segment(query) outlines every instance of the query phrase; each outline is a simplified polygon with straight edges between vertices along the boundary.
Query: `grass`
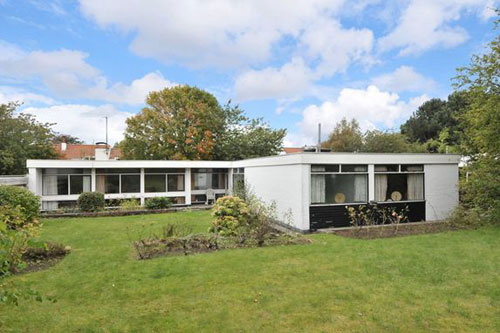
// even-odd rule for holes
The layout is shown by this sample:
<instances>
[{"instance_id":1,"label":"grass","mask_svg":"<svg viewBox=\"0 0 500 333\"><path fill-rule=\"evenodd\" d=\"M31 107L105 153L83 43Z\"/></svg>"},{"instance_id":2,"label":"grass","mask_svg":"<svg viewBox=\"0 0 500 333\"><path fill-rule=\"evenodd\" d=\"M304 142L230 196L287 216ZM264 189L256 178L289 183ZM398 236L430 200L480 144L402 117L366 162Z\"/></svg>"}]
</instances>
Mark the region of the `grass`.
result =
<instances>
[{"instance_id":1,"label":"grass","mask_svg":"<svg viewBox=\"0 0 500 333\"><path fill-rule=\"evenodd\" d=\"M490 228L367 241L330 235L312 235L313 245L303 245L231 250L181 257L167 257L144 261L135 260L128 234L136 238L152 229L160 230L166 223L173 222L189 225L199 232L207 231L210 221L209 211L136 216L46 220L42 238L70 245L74 251L57 265L47 270L14 277L25 280L44 294L57 296L58 303L23 302L19 307L0 306L0 331L39 332L120 332L124 331L241 332L274 331L282 332L383 331L465 331L492 332L500 330L500 228Z\"/></svg>"}]
</instances>

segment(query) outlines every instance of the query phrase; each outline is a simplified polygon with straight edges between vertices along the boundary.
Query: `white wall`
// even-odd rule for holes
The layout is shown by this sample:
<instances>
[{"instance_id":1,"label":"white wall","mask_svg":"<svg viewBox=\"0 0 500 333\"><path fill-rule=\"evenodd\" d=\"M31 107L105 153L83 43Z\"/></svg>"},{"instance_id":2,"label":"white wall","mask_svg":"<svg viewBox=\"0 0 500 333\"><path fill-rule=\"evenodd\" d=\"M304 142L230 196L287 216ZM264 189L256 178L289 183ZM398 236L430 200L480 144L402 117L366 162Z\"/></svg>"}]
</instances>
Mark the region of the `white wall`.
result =
<instances>
[{"instance_id":1,"label":"white wall","mask_svg":"<svg viewBox=\"0 0 500 333\"><path fill-rule=\"evenodd\" d=\"M295 228L303 230L309 230L309 212L308 208L309 202L309 165L298 165L260 166L245 167L245 181L256 195L266 203L276 202L278 218L281 222L291 223ZM286 216L292 217L288 222ZM306 179L303 175L307 175Z\"/></svg>"},{"instance_id":2,"label":"white wall","mask_svg":"<svg viewBox=\"0 0 500 333\"><path fill-rule=\"evenodd\" d=\"M458 168L457 164L430 164L424 166L425 176L426 221L440 220L449 216L449 215L458 204L459 200L458 193L458 180L459 182Z\"/></svg>"}]
</instances>

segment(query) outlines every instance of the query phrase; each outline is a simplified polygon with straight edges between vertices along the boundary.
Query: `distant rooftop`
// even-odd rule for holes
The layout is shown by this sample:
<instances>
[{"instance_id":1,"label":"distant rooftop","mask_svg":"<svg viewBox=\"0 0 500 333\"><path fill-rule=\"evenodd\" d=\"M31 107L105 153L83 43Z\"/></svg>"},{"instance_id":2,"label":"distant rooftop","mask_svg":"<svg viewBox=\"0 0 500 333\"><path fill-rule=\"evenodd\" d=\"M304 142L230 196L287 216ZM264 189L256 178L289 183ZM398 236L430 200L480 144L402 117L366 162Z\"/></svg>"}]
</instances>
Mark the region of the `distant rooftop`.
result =
<instances>
[{"instance_id":1,"label":"distant rooftop","mask_svg":"<svg viewBox=\"0 0 500 333\"><path fill-rule=\"evenodd\" d=\"M54 148L59 155L59 159L66 160L91 160L95 159L96 149L104 149L108 148L111 149L109 159L121 159L121 150L118 148L112 148L109 146L97 144L74 144L60 143L58 144L54 144Z\"/></svg>"}]
</instances>

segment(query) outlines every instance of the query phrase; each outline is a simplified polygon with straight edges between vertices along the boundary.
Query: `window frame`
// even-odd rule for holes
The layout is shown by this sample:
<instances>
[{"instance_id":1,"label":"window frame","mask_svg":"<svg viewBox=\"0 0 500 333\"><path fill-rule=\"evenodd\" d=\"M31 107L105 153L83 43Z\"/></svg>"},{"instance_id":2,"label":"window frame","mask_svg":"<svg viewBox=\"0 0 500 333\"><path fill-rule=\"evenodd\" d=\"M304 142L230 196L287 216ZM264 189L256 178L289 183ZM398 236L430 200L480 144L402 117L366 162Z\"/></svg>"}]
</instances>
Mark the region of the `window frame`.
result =
<instances>
[{"instance_id":1,"label":"window frame","mask_svg":"<svg viewBox=\"0 0 500 333\"><path fill-rule=\"evenodd\" d=\"M324 206L359 205L368 204L369 200L369 169L367 164L333 163L335 164L310 164L310 185L309 206ZM312 194L311 190L312 182L312 175L340 175L338 176L347 175L364 175L366 179L366 201L360 202L355 202L333 203L312 203ZM321 165L329 166L327 165L338 166L338 171L312 171L313 166L323 166ZM342 165L362 166L366 167L366 171L342 171Z\"/></svg>"},{"instance_id":2,"label":"window frame","mask_svg":"<svg viewBox=\"0 0 500 333\"><path fill-rule=\"evenodd\" d=\"M42 196L63 196L78 195L84 192L83 191L79 193L71 193L71 176L87 177L85 176L90 177L90 192L92 188L92 173L91 168L42 168ZM62 177L67 177L67 194L45 194L44 189L45 177L57 177L55 178ZM58 173L63 170L82 170L78 173L73 172L69 173ZM55 173L46 173L45 174L46 170L55 170ZM56 188L58 191L57 179L56 181Z\"/></svg>"},{"instance_id":3,"label":"window frame","mask_svg":"<svg viewBox=\"0 0 500 333\"><path fill-rule=\"evenodd\" d=\"M376 181L375 179L377 175L401 175L418 174L422 174L423 177L422 182L422 187L423 199L418 199L394 201L382 201L374 200L377 204L398 203L424 202L426 201L425 180L425 164L409 164L403 163L401 164L390 163L386 164L374 164L374 187ZM384 166L386 165L398 165L398 171L375 171L376 166ZM418 171L406 171L408 170L403 171L403 166L422 166L422 169Z\"/></svg>"}]
</instances>

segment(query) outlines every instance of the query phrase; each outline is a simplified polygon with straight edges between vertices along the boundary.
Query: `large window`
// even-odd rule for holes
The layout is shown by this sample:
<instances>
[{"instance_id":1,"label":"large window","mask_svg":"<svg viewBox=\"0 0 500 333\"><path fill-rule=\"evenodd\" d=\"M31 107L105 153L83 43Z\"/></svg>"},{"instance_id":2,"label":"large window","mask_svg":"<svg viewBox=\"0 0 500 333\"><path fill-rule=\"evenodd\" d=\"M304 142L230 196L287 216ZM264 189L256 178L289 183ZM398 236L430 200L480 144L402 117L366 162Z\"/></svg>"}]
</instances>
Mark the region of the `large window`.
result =
<instances>
[{"instance_id":1,"label":"large window","mask_svg":"<svg viewBox=\"0 0 500 333\"><path fill-rule=\"evenodd\" d=\"M66 195L70 194L75 195L85 192L91 191L91 173L90 169L62 168L61 169L52 168L50 169L42 169L42 195Z\"/></svg>"},{"instance_id":2,"label":"large window","mask_svg":"<svg viewBox=\"0 0 500 333\"><path fill-rule=\"evenodd\" d=\"M149 168L145 170L145 192L150 193L167 192L184 191L185 187L185 169L173 168Z\"/></svg>"},{"instance_id":3,"label":"large window","mask_svg":"<svg viewBox=\"0 0 500 333\"><path fill-rule=\"evenodd\" d=\"M423 165L375 165L375 200L379 202L398 201L424 200L424 180Z\"/></svg>"},{"instance_id":4,"label":"large window","mask_svg":"<svg viewBox=\"0 0 500 333\"><path fill-rule=\"evenodd\" d=\"M227 189L227 169L192 169L191 178L192 186L192 190L220 189Z\"/></svg>"},{"instance_id":5,"label":"large window","mask_svg":"<svg viewBox=\"0 0 500 333\"><path fill-rule=\"evenodd\" d=\"M233 193L238 193L244 190L245 185L244 184L244 168L234 168L233 171L233 182L232 187Z\"/></svg>"},{"instance_id":6,"label":"large window","mask_svg":"<svg viewBox=\"0 0 500 333\"><path fill-rule=\"evenodd\" d=\"M356 203L368 202L368 184L367 165L311 165L311 204L333 204Z\"/></svg>"},{"instance_id":7,"label":"large window","mask_svg":"<svg viewBox=\"0 0 500 333\"><path fill-rule=\"evenodd\" d=\"M140 193L140 169L134 168L129 169L127 168L109 168L105 169L96 169L96 191L108 194L119 193Z\"/></svg>"}]
</instances>

